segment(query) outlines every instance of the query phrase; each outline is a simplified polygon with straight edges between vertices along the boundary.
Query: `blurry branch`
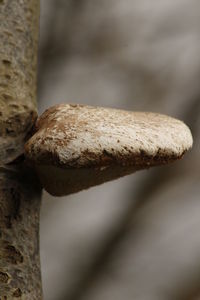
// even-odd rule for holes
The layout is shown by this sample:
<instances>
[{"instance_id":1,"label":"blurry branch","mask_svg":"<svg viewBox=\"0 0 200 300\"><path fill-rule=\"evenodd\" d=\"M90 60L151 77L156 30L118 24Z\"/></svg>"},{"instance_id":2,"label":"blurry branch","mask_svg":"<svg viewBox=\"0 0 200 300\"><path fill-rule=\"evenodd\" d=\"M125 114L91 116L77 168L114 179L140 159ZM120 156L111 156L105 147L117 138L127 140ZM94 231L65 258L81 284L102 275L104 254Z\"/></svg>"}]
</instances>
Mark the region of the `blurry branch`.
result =
<instances>
[{"instance_id":1,"label":"blurry branch","mask_svg":"<svg viewBox=\"0 0 200 300\"><path fill-rule=\"evenodd\" d=\"M162 168L154 170L151 174L151 180L146 180L140 183L142 189L133 197L137 200L136 204L131 197L129 204L125 212L119 221L119 223L114 232L112 230L112 235L107 238L107 242L101 247L87 273L85 271L82 279L76 286L74 290L70 295L67 295L70 300L79 300L102 274L106 265L109 262L114 251L125 237L130 234L130 231L134 231L133 225L134 223L134 217L137 213L141 206L145 204L153 195L157 190L161 188L166 181L168 177L165 165L165 170L162 171ZM66 295L63 296L63 300L66 299Z\"/></svg>"},{"instance_id":2,"label":"blurry branch","mask_svg":"<svg viewBox=\"0 0 200 300\"><path fill-rule=\"evenodd\" d=\"M140 184L140 188L141 187L134 197L136 200L136 202L133 201L132 196L125 212L119 221L119 223L115 230L110 237L107 238L107 240L100 250L96 256L87 273L87 274L84 273L82 278L76 286L74 290L70 295L67 295L71 300L79 300L90 288L98 279L102 274L106 265L107 265L111 258L113 253L120 243L126 236L130 234L134 234L134 219L137 213L153 196L156 193L166 184L171 180L172 180L183 175L182 169L183 161L182 161L172 166L156 168L148 174ZM196 123L199 117L200 104L197 97L191 104L190 100L190 108L185 112L184 118L189 124L196 135ZM185 296L190 294L194 290L196 290L197 284L200 284L200 280L196 281L192 279L189 285L188 291L184 291L184 297L181 291L177 291L177 300L186 300ZM63 300L66 299L66 294L64 297L63 295Z\"/></svg>"}]
</instances>

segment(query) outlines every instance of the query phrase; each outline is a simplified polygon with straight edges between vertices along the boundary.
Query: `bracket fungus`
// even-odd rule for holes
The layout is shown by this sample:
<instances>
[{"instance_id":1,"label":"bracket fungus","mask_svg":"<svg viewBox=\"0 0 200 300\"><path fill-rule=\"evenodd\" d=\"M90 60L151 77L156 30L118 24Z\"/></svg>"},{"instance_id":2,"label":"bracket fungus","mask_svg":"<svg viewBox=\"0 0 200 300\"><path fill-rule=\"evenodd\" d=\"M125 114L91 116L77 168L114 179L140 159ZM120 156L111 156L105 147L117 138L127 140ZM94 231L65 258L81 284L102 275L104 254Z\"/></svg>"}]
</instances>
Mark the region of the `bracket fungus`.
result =
<instances>
[{"instance_id":1,"label":"bracket fungus","mask_svg":"<svg viewBox=\"0 0 200 300\"><path fill-rule=\"evenodd\" d=\"M35 127L35 133L25 145L25 153L26 159L35 169L44 188L51 194L57 196L61 196L77 192L88 188L123 176L134 172L141 169L149 168L153 166L166 164L181 158L188 149L192 148L192 136L188 127L182 122L176 119L160 114L145 112L132 112L115 109L88 106L84 105L59 104L47 109L37 121Z\"/></svg>"}]
</instances>

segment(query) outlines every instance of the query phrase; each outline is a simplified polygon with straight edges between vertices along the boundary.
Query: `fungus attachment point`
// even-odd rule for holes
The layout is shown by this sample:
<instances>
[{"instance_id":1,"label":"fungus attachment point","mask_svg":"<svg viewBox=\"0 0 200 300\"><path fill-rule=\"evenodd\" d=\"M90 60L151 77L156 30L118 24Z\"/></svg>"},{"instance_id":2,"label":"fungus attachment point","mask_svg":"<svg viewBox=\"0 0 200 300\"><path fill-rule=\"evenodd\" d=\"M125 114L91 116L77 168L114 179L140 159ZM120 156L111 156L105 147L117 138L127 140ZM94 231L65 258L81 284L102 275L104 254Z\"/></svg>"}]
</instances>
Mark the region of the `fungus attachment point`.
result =
<instances>
[{"instance_id":1,"label":"fungus attachment point","mask_svg":"<svg viewBox=\"0 0 200 300\"><path fill-rule=\"evenodd\" d=\"M77 192L102 183L121 177L139 170L153 166L166 164L182 157L184 153L192 147L192 137L189 128L182 122L173 118L159 114L144 112L132 112L114 109L96 107L80 105L61 104L52 107L45 111L40 118L36 121L35 133L25 145L25 155L28 161L36 170L43 186L50 194L57 196L61 196Z\"/></svg>"}]
</instances>

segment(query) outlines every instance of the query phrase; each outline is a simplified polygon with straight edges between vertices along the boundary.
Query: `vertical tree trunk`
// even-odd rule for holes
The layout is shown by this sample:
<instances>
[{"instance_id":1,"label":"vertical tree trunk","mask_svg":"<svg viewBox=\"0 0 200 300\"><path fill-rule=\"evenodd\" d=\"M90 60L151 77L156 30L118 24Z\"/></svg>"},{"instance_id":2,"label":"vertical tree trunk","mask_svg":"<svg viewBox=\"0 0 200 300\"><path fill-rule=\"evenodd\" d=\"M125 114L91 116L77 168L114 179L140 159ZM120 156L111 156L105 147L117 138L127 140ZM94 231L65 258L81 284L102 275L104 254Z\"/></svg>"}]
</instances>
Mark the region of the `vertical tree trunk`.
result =
<instances>
[{"instance_id":1,"label":"vertical tree trunk","mask_svg":"<svg viewBox=\"0 0 200 300\"><path fill-rule=\"evenodd\" d=\"M24 144L30 134L31 129L37 116L36 99L36 85L37 55L39 12L39 0L0 0L0 300L11 299L42 299L39 251L39 219L41 196L41 189L33 172L25 166L23 159L23 152Z\"/></svg>"},{"instance_id":2,"label":"vertical tree trunk","mask_svg":"<svg viewBox=\"0 0 200 300\"><path fill-rule=\"evenodd\" d=\"M0 299L13 299L17 298L24 299L37 300L42 299L39 254L39 225L40 203L40 189L35 181L34 176L30 175L29 171L20 167L16 167L11 170L1 170L0 177Z\"/></svg>"}]
</instances>

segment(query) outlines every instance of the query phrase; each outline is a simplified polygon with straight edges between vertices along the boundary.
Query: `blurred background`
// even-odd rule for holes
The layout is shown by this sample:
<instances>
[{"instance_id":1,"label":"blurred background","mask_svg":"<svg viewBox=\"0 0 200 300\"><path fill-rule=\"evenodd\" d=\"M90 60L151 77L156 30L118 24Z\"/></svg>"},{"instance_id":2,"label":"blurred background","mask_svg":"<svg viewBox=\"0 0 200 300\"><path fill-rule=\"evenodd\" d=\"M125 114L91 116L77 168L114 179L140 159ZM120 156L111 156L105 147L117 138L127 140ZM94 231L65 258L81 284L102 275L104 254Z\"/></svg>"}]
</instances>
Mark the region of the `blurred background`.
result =
<instances>
[{"instance_id":1,"label":"blurred background","mask_svg":"<svg viewBox=\"0 0 200 300\"><path fill-rule=\"evenodd\" d=\"M180 161L168 166L142 171L127 177L71 196L60 198L52 197L44 192L41 216L41 257L44 294L44 300L200 300L200 161L199 157L200 135L200 0L41 0L41 26L39 59L39 113L55 103L78 103L134 110L159 112L182 119L190 126L195 141L193 150Z\"/></svg>"}]
</instances>

